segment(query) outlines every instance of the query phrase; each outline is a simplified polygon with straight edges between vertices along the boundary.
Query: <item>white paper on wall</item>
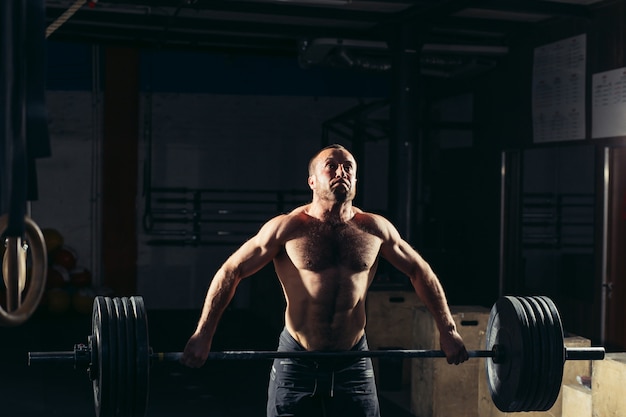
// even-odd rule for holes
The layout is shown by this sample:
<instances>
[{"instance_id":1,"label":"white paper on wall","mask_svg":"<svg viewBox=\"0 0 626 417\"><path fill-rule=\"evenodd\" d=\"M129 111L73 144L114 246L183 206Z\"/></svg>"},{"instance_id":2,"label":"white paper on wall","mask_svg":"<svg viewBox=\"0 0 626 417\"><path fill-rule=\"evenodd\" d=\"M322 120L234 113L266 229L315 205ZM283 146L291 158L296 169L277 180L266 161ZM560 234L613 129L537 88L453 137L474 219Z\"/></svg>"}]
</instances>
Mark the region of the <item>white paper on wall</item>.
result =
<instances>
[{"instance_id":1,"label":"white paper on wall","mask_svg":"<svg viewBox=\"0 0 626 417\"><path fill-rule=\"evenodd\" d=\"M600 138L620 136L626 136L626 67L594 74L592 82L592 138Z\"/></svg>"},{"instance_id":2,"label":"white paper on wall","mask_svg":"<svg viewBox=\"0 0 626 417\"><path fill-rule=\"evenodd\" d=\"M586 35L584 34L539 47L534 50L532 108L534 142L541 142L585 139L585 89L586 67Z\"/></svg>"}]
</instances>

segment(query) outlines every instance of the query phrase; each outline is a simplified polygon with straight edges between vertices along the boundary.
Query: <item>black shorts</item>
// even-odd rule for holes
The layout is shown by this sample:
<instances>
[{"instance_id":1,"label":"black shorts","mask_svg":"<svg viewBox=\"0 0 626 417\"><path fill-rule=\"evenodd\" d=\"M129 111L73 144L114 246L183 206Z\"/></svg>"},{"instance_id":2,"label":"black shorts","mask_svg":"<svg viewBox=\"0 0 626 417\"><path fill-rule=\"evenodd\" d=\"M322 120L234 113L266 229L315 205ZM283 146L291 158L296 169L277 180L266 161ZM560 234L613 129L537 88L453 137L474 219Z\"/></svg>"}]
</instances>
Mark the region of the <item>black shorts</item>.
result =
<instances>
[{"instance_id":1,"label":"black shorts","mask_svg":"<svg viewBox=\"0 0 626 417\"><path fill-rule=\"evenodd\" d=\"M267 417L291 416L298 417L379 417L380 413L371 358L337 358L335 359L275 359L270 374L268 393ZM278 351L306 351L285 329L280 335ZM365 335L351 350L368 350Z\"/></svg>"}]
</instances>

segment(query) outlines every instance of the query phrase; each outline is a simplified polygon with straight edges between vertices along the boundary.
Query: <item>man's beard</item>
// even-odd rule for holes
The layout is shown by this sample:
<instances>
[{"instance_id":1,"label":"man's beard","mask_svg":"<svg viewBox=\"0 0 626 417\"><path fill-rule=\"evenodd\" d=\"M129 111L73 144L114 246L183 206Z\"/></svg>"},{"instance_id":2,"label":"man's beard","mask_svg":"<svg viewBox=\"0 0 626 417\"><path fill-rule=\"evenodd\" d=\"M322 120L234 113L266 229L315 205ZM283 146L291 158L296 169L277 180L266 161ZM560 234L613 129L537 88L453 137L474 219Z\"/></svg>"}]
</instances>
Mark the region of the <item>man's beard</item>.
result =
<instances>
[{"instance_id":1,"label":"man's beard","mask_svg":"<svg viewBox=\"0 0 626 417\"><path fill-rule=\"evenodd\" d=\"M321 199L326 201L343 203L344 202L353 200L355 195L353 188L346 189L339 186L334 189L333 190L332 186L327 189L323 190L319 195Z\"/></svg>"}]
</instances>

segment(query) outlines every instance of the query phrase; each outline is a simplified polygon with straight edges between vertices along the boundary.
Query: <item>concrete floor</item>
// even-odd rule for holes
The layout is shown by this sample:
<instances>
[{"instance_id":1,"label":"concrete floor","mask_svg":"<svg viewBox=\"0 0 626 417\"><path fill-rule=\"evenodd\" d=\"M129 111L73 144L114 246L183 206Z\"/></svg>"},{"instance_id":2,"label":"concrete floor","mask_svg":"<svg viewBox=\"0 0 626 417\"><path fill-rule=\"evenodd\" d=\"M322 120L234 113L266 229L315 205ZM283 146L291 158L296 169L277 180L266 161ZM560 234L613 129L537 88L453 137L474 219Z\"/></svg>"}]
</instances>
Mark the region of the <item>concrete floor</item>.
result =
<instances>
[{"instance_id":1,"label":"concrete floor","mask_svg":"<svg viewBox=\"0 0 626 417\"><path fill-rule=\"evenodd\" d=\"M82 417L95 416L92 385L85 370L76 370L69 364L41 364L37 366L27 366L27 351L72 351L75 343L85 343L91 331L91 317L78 315L52 316L38 312L26 324L13 328L0 328L0 403L1 415L15 417ZM151 367L147 417L195 417L200 416L223 417L261 417L265 415L265 406L267 379L270 363L266 361L248 361L244 362L222 361L207 364L203 369L191 370L175 362L155 364ZM226 311L214 343L214 350L276 350L277 332L254 319L254 315L240 311ZM181 351L198 318L198 311L148 311L150 344L155 351ZM412 417L409 413L381 396L381 417Z\"/></svg>"}]
</instances>

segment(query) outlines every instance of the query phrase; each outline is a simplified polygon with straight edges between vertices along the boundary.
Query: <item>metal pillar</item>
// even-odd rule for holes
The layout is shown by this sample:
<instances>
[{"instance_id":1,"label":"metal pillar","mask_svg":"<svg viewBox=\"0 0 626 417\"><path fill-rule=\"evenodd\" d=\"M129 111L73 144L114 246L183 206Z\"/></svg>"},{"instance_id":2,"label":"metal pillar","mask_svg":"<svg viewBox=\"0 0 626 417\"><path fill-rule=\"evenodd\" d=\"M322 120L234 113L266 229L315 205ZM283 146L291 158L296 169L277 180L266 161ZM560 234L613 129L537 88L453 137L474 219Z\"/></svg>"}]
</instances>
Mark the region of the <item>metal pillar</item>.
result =
<instances>
[{"instance_id":1,"label":"metal pillar","mask_svg":"<svg viewBox=\"0 0 626 417\"><path fill-rule=\"evenodd\" d=\"M393 69L391 115L391 136L389 140L389 160L388 181L389 201L388 206L389 216L405 239L411 243L417 239L413 232L413 226L419 218L419 213L414 202L418 200L420 177L416 169L415 163L418 159L420 104L419 96L420 78L420 58L421 42L415 30L410 25L406 24L399 29L392 44L393 56Z\"/></svg>"}]
</instances>

